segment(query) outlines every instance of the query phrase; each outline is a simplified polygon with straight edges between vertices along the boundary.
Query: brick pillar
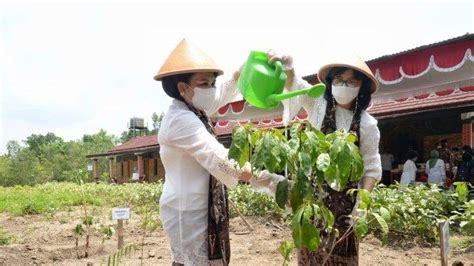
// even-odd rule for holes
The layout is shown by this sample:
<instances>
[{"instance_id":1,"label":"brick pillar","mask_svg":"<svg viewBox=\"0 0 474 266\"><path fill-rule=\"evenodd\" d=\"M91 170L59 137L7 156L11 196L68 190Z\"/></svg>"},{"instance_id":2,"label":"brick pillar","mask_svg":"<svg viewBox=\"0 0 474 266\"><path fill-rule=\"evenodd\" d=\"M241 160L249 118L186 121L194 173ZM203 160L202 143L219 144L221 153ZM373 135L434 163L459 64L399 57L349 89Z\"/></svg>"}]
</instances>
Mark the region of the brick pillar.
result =
<instances>
[{"instance_id":1,"label":"brick pillar","mask_svg":"<svg viewBox=\"0 0 474 266\"><path fill-rule=\"evenodd\" d=\"M115 165L114 163L115 159L116 158L112 157L107 158L109 159L109 178L110 180L108 181L112 181L115 177Z\"/></svg>"},{"instance_id":2,"label":"brick pillar","mask_svg":"<svg viewBox=\"0 0 474 266\"><path fill-rule=\"evenodd\" d=\"M473 142L472 144L473 136L473 127L471 122L465 122L464 124L463 122L462 133L462 139L463 145L469 145L471 148L473 144Z\"/></svg>"},{"instance_id":3,"label":"brick pillar","mask_svg":"<svg viewBox=\"0 0 474 266\"><path fill-rule=\"evenodd\" d=\"M99 181L99 168L98 159L93 159L93 176L96 183L100 182Z\"/></svg>"},{"instance_id":4,"label":"brick pillar","mask_svg":"<svg viewBox=\"0 0 474 266\"><path fill-rule=\"evenodd\" d=\"M140 155L137 155L137 162L138 172L140 180L142 180L144 176L144 169L143 158L142 154L138 154Z\"/></svg>"},{"instance_id":5,"label":"brick pillar","mask_svg":"<svg viewBox=\"0 0 474 266\"><path fill-rule=\"evenodd\" d=\"M157 159L157 173L158 179L162 179L160 180L165 181L165 173L166 175L164 168L163 163L162 165L161 159Z\"/></svg>"},{"instance_id":6,"label":"brick pillar","mask_svg":"<svg viewBox=\"0 0 474 266\"><path fill-rule=\"evenodd\" d=\"M153 182L157 180L156 175L156 169L155 171L156 163L155 165L156 160L154 158L149 160L149 167L148 176L149 174L148 180L151 182Z\"/></svg>"},{"instance_id":7,"label":"brick pillar","mask_svg":"<svg viewBox=\"0 0 474 266\"><path fill-rule=\"evenodd\" d=\"M462 139L463 145L468 145L472 147L474 143L473 136L473 130L474 116L474 112L468 112L466 113L462 113L461 116L461 120L463 124L462 129Z\"/></svg>"},{"instance_id":8,"label":"brick pillar","mask_svg":"<svg viewBox=\"0 0 474 266\"><path fill-rule=\"evenodd\" d=\"M123 175L123 163L120 161L119 161L116 163L117 167L117 181L119 184L122 183Z\"/></svg>"}]
</instances>

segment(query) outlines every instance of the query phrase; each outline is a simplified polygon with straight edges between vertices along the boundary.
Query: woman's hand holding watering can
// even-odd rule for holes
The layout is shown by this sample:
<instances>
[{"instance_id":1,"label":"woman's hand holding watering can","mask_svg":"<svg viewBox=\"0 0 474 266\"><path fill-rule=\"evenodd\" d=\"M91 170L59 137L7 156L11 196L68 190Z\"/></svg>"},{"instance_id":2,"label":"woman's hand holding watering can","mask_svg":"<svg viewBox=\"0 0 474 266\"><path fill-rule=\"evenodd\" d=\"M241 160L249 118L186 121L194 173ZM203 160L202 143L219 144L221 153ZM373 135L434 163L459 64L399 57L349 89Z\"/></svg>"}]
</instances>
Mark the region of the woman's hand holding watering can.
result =
<instances>
[{"instance_id":1,"label":"woman's hand holding watering can","mask_svg":"<svg viewBox=\"0 0 474 266\"><path fill-rule=\"evenodd\" d=\"M280 61L282 63L283 69L284 71L288 71L293 70L293 59L291 55L285 54L279 54L275 52L275 51L271 49L267 51L267 55L269 59L268 62L273 65L276 61ZM239 70L235 71L233 75L233 79L237 81L239 78L245 64L246 63L242 64Z\"/></svg>"},{"instance_id":2,"label":"woman's hand holding watering can","mask_svg":"<svg viewBox=\"0 0 474 266\"><path fill-rule=\"evenodd\" d=\"M285 71L293 70L293 57L287 54L279 54L272 50L270 50L267 52L267 56L269 57L269 63L273 65L275 61L280 61L282 64L284 72Z\"/></svg>"},{"instance_id":3,"label":"woman's hand holding watering can","mask_svg":"<svg viewBox=\"0 0 474 266\"><path fill-rule=\"evenodd\" d=\"M269 58L269 62L270 64L274 64L274 62L279 61L282 63L283 69L285 72L287 76L287 80L285 86L289 91L294 78L293 59L291 55L285 54L279 54L272 50L267 51L267 55Z\"/></svg>"},{"instance_id":4,"label":"woman's hand holding watering can","mask_svg":"<svg viewBox=\"0 0 474 266\"><path fill-rule=\"evenodd\" d=\"M243 68L245 64L246 63L243 63L238 70L234 72L233 77L234 80L237 81L238 81L239 78Z\"/></svg>"}]
</instances>

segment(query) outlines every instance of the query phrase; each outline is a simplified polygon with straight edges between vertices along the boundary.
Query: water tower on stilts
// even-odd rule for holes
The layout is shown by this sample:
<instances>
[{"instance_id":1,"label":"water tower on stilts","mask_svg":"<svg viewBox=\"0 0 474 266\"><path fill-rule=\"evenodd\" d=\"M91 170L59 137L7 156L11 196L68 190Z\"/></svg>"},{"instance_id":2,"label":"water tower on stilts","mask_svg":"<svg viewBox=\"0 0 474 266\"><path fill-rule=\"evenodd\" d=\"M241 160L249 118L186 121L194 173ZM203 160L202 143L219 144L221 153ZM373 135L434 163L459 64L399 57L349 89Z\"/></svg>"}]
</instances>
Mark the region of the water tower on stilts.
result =
<instances>
[{"instance_id":1,"label":"water tower on stilts","mask_svg":"<svg viewBox=\"0 0 474 266\"><path fill-rule=\"evenodd\" d=\"M134 118L131 118L129 123L128 124L129 131L131 131L133 137L142 136L146 135L148 128L144 121L144 119L142 118L132 117Z\"/></svg>"}]
</instances>

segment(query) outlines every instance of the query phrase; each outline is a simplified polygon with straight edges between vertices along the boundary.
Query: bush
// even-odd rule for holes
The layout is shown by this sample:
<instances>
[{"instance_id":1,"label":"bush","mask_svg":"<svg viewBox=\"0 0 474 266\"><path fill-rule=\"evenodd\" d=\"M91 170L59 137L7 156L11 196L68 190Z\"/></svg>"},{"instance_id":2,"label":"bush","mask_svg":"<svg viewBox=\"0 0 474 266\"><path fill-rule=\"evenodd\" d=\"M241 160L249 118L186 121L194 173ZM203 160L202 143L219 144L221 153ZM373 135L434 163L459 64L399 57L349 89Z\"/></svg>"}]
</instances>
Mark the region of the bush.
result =
<instances>
[{"instance_id":1,"label":"bush","mask_svg":"<svg viewBox=\"0 0 474 266\"><path fill-rule=\"evenodd\" d=\"M438 224L449 219L458 209L462 209L464 205L469 204L455 191L442 189L434 185L430 186L409 186L401 188L397 186L392 186L389 188L382 186L377 187L371 194L372 202L377 206L383 206L390 214L388 222L389 234L392 238L420 238L426 242L431 243L438 239ZM370 226L371 230L377 231L376 227ZM378 209L373 210L376 214ZM382 212L377 214L382 216ZM455 230L460 228L453 227Z\"/></svg>"},{"instance_id":2,"label":"bush","mask_svg":"<svg viewBox=\"0 0 474 266\"><path fill-rule=\"evenodd\" d=\"M249 216L253 216L274 215L280 216L283 214L283 210L279 208L273 198L266 194L260 193L256 191L247 185L238 185L235 189L229 191L229 198L236 206L243 215ZM230 214L232 217L237 215L232 207L230 207Z\"/></svg>"}]
</instances>

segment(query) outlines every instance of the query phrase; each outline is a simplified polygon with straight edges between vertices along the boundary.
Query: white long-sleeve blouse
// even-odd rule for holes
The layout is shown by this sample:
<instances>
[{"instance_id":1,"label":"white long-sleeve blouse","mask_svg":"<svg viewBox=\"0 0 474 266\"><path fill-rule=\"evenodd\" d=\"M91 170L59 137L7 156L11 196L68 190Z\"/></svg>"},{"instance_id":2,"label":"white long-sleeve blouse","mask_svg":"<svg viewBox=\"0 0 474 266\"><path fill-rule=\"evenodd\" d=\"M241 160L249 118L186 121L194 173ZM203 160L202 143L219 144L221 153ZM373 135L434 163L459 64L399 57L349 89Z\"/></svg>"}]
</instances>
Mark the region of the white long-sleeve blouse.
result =
<instances>
[{"instance_id":1,"label":"white long-sleeve blouse","mask_svg":"<svg viewBox=\"0 0 474 266\"><path fill-rule=\"evenodd\" d=\"M380 132L377 126L377 120L365 111L361 113L360 136L360 149L364 163L364 172L363 176L371 177L377 180L381 179L382 170L379 149ZM316 99L303 95L283 101L284 109L283 120L285 124L299 112L301 108L304 108L308 114L308 119L315 128L320 129L325 116L327 101L322 97ZM336 125L338 129L344 128L347 132L350 128L354 112L340 107L336 107ZM292 90L295 90L310 87L311 85L302 79L296 77L292 85Z\"/></svg>"},{"instance_id":2,"label":"white long-sleeve blouse","mask_svg":"<svg viewBox=\"0 0 474 266\"><path fill-rule=\"evenodd\" d=\"M160 145L160 154L165 170L165 181L162 195L160 199L160 205L169 207L178 210L193 210L204 209L208 208L209 176L211 174L228 187L232 188L236 186L240 172L227 158L228 150L209 133L204 125L194 113L190 111L184 103L175 99L163 119L158 136L158 141ZM238 92L235 85L235 81L232 80L221 85L218 100L213 107L216 111L221 106L231 101Z\"/></svg>"}]
</instances>

